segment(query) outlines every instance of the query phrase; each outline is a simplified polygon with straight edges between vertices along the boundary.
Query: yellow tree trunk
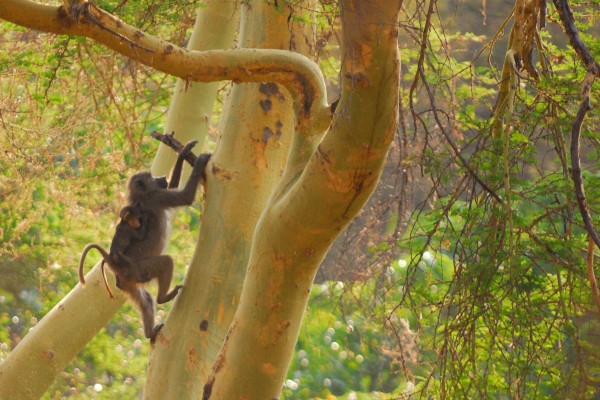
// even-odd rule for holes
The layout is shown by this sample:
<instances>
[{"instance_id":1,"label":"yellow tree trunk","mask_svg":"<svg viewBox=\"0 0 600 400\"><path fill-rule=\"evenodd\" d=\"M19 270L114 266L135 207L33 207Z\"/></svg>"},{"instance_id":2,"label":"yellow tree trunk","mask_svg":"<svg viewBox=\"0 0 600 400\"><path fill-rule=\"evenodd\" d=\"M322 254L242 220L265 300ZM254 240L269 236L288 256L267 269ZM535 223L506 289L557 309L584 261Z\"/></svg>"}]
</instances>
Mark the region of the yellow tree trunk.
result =
<instances>
[{"instance_id":1,"label":"yellow tree trunk","mask_svg":"<svg viewBox=\"0 0 600 400\"><path fill-rule=\"evenodd\" d=\"M288 153L295 124L293 100L289 93L280 85L268 83L234 85L225 103L219 128L219 140L207 176L207 188L200 235L194 257L184 283L185 288L176 299L150 359L144 394L145 399L175 399L197 398L201 396L204 384L222 344L239 301L256 223L275 185L281 177ZM288 49L294 32L296 49L309 49L304 38L313 36L304 34L301 27L294 23L291 31L287 16L265 2L257 2L251 6L241 4L240 47Z\"/></svg>"},{"instance_id":2,"label":"yellow tree trunk","mask_svg":"<svg viewBox=\"0 0 600 400\"><path fill-rule=\"evenodd\" d=\"M126 299L116 287L113 275L109 273L108 276L113 292L116 296L115 300L110 300L106 294L98 263L86 277L87 284L85 288L78 285L38 323L0 365L0 400L12 400L39 399L76 354L103 328L122 305ZM181 79L176 85L166 124L166 131L176 131L178 139L184 142L188 140L204 141L208 127L207 116L211 115L219 83L196 83L187 85ZM237 22L236 2L208 1L206 7L199 9L195 26L187 47L194 50L205 50L228 47L232 45ZM153 166L153 173L160 175L168 174L176 157L171 149L160 149Z\"/></svg>"},{"instance_id":3,"label":"yellow tree trunk","mask_svg":"<svg viewBox=\"0 0 600 400\"><path fill-rule=\"evenodd\" d=\"M342 95L332 120L327 102L323 77L317 66L307 58L288 50L300 48L300 31L287 25L298 17L294 8L271 9L269 3L243 1L240 47L233 50L190 51L145 34L92 5L86 9L89 14L74 23L61 7L38 4L27 0L3 0L0 17L27 27L51 32L89 37L127 56L185 80L203 82L227 80L260 84L235 86L222 115L221 138L208 170L206 203L198 246L190 271L151 356L145 398L268 399L279 396L298 332L315 272L334 239L360 210L378 182L387 151L397 126L399 62L396 26L401 0L342 0ZM100 290L97 270L90 276L90 289L77 289L35 327L49 344L41 350L30 343L0 366L0 387L13 386L16 381L6 382L7 375L18 380L19 373L27 375L26 364L34 368L30 376L44 375L42 384L21 378L22 396L1 398L35 398L31 388L38 392L103 324L121 303L115 302L86 325L72 299L73 295L91 310L107 306L101 296L88 294ZM75 344L61 346L52 339L57 331L63 338L75 334ZM66 309L74 317L61 326L60 313ZM45 360L51 367L37 366Z\"/></svg>"},{"instance_id":4,"label":"yellow tree trunk","mask_svg":"<svg viewBox=\"0 0 600 400\"><path fill-rule=\"evenodd\" d=\"M341 1L343 38L342 95L330 128L304 168L299 168L300 162L289 168L266 207L257 226L239 306L222 349L205 386L203 399L270 399L279 397L296 341L311 286L317 269L334 239L359 211L367 200L379 178L388 149L397 127L398 109L399 60L396 23L401 1ZM299 160L303 158L298 153L306 148L298 138L290 151Z\"/></svg>"}]
</instances>

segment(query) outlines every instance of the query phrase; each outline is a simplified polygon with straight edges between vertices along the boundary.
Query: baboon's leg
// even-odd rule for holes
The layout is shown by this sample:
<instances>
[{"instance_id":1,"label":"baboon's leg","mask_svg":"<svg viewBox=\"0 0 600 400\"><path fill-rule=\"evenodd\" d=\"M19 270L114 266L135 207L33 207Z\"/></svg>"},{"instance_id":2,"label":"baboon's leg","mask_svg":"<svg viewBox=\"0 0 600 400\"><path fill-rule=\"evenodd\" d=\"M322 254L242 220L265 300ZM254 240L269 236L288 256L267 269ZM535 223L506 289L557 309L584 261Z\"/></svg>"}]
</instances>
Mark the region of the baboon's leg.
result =
<instances>
[{"instance_id":1,"label":"baboon's leg","mask_svg":"<svg viewBox=\"0 0 600 400\"><path fill-rule=\"evenodd\" d=\"M165 323L158 323L153 329L152 334L150 338L150 343L153 344L155 343L156 337L159 331L163 328L164 324Z\"/></svg>"},{"instance_id":2,"label":"baboon's leg","mask_svg":"<svg viewBox=\"0 0 600 400\"><path fill-rule=\"evenodd\" d=\"M137 288L136 292L131 294L132 299L137 305L142 315L145 336L148 338L152 338L154 329L154 301L150 293L145 290L141 288Z\"/></svg>"},{"instance_id":3,"label":"baboon's leg","mask_svg":"<svg viewBox=\"0 0 600 400\"><path fill-rule=\"evenodd\" d=\"M149 277L151 279L156 278L158 281L158 288L157 303L162 304L172 300L178 293L178 292L182 287L182 285L177 285L170 293L169 290L173 274L174 263L171 257L167 255L158 256L146 258L138 261L138 267L136 271L140 279Z\"/></svg>"}]
</instances>

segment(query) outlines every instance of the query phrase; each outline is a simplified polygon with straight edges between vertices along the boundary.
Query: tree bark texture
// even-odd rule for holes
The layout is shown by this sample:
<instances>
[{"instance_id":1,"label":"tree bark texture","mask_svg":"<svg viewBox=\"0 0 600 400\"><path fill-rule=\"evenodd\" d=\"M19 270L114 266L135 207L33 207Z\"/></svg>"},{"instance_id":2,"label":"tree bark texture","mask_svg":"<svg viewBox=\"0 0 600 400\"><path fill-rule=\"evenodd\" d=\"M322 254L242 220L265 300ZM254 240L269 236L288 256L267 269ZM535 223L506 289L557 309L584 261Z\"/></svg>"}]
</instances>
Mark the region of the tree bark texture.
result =
<instances>
[{"instance_id":1,"label":"tree bark texture","mask_svg":"<svg viewBox=\"0 0 600 400\"><path fill-rule=\"evenodd\" d=\"M28 0L4 0L0 12L0 18L28 28L54 33L88 37L124 55L144 64L187 81L206 82L229 80L236 82L274 82L283 84L291 93L296 111L306 120L312 118L314 123L326 124L329 113L326 102L324 81L320 70L316 64L305 57L287 50L259 49L246 49L191 51L145 33L93 5L87 8L85 14L77 21L72 20L63 7L45 5Z\"/></svg>"},{"instance_id":2,"label":"tree bark texture","mask_svg":"<svg viewBox=\"0 0 600 400\"><path fill-rule=\"evenodd\" d=\"M361 209L377 183L397 125L399 84L398 22L401 0L342 0L342 94L333 117L327 104L324 79L316 64L289 49L301 49L301 30L287 26L294 19L291 5L286 14L263 2L243 2L239 49L191 51L150 36L90 4L75 22L62 7L43 5L27 0L5 0L0 8L0 18L35 29L62 34L86 36L144 64L181 78L167 127L173 128L177 118L194 120L190 108L196 107L199 93L185 92L186 83L224 80L255 85L234 85L221 116L218 145L207 172L207 193L198 245L181 294L177 298L150 358L144 398L265 399L279 397L316 270L333 241ZM60 349L54 341L42 350L33 345L23 346L29 355L23 358L17 350L10 355L24 366L36 366L32 374L9 375L24 370L3 364L7 373L0 375L0 388L8 375L24 390L17 398L37 398L66 364L120 306L115 301L110 309L103 296L78 288L35 327L44 337L55 338L53 327L60 326L60 338L76 336L74 342ZM81 304L103 310L102 316L89 316L95 321L78 334L84 313L64 324L53 319L63 310L76 309L70 297L83 292ZM183 136L199 134L189 125L179 128ZM168 163L155 162L154 172L162 174ZM97 282L97 268L88 278L91 284ZM177 95L186 98L178 106Z\"/></svg>"},{"instance_id":3,"label":"tree bark texture","mask_svg":"<svg viewBox=\"0 0 600 400\"><path fill-rule=\"evenodd\" d=\"M275 184L279 181L287 156L296 123L292 97L283 86L267 82L259 84L233 85L225 103L219 128L219 140L207 176L207 188L200 235L195 254L184 284L185 289L178 297L168 316L164 329L151 356L144 395L146 399L185 398L199 398L238 305L256 223L267 202ZM273 5L263 2L256 2L251 5L241 5L241 20L239 46L244 47L286 49L290 47L291 34L286 15L274 9ZM291 27L298 39L303 35L296 23Z\"/></svg>"},{"instance_id":4,"label":"tree bark texture","mask_svg":"<svg viewBox=\"0 0 600 400\"><path fill-rule=\"evenodd\" d=\"M343 83L342 95L330 128L308 160L305 168L288 168L261 217L257 226L239 306L222 349L204 388L204 399L271 399L279 396L296 340L312 282L319 264L334 239L358 212L372 191L379 177L388 148L397 127L399 63L397 36L397 21L400 1L342 1L343 55L342 75ZM293 144L290 156L304 148L300 141Z\"/></svg>"}]
</instances>

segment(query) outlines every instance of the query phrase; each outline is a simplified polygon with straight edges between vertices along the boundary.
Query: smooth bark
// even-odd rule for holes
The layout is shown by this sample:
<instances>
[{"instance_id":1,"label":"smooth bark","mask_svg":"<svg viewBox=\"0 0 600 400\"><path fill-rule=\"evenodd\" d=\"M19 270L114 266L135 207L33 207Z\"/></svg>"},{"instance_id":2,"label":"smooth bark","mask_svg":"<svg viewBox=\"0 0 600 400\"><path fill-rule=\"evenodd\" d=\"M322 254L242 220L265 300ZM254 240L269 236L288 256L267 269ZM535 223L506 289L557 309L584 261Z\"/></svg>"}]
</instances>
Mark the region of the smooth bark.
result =
<instances>
[{"instance_id":1,"label":"smooth bark","mask_svg":"<svg viewBox=\"0 0 600 400\"><path fill-rule=\"evenodd\" d=\"M151 357L145 398L174 398L263 399L279 397L315 273L333 240L360 210L375 187L397 125L399 65L397 24L401 0L342 1L342 95L332 122L326 98L324 80L316 64L305 57L286 50L243 48L232 50L189 51L143 33L92 5L77 23L59 7L40 5L27 0L5 0L0 17L21 25L50 32L89 37L129 57L187 81L205 82L224 80L262 83L236 86L222 115L221 141L208 170L206 203L199 243L184 288L172 310ZM261 46L260 35L274 35L261 27L286 23L292 15L261 15L258 2L247 5L246 35L241 37L242 46ZM290 48L291 42L283 35L281 48ZM209 376L208 365L215 361ZM329 125L324 139L320 136Z\"/></svg>"},{"instance_id":2,"label":"smooth bark","mask_svg":"<svg viewBox=\"0 0 600 400\"><path fill-rule=\"evenodd\" d=\"M399 67L397 36L397 19L401 1L342 1L343 42L342 96L330 128L303 170L289 169L261 217L255 233L247 274L238 308L223 347L205 387L203 399L271 399L279 396L296 340L312 282L318 266L333 240L356 214L370 195L379 177L388 148L397 127ZM305 149L299 141L291 149L292 154Z\"/></svg>"},{"instance_id":3,"label":"smooth bark","mask_svg":"<svg viewBox=\"0 0 600 400\"><path fill-rule=\"evenodd\" d=\"M210 121L219 85L218 81L207 83L188 82L182 79L177 80L164 128L165 133L175 132L175 137L183 143L193 140L199 141L194 150L197 155L202 148L210 125ZM239 14L236 1L207 0L202 8L198 9L195 23L187 45L187 50L200 51L219 49L225 49L233 47L233 41L239 21ZM177 155L172 150L161 144L158 150L151 170L154 175L167 175L174 164ZM185 178L189 173L190 167L185 165ZM185 184L186 179L182 179L181 186Z\"/></svg>"},{"instance_id":4,"label":"smooth bark","mask_svg":"<svg viewBox=\"0 0 600 400\"><path fill-rule=\"evenodd\" d=\"M0 364L0 399L5 400L39 399L72 359L106 324L126 299L115 286L114 275L108 274L112 292L116 295L113 301L108 297L98 265L86 276L86 287L78 285L37 323L9 354L7 358Z\"/></svg>"},{"instance_id":5,"label":"smooth bark","mask_svg":"<svg viewBox=\"0 0 600 400\"><path fill-rule=\"evenodd\" d=\"M201 233L192 264L186 278L185 287L168 316L163 334L151 356L144 395L145 399L182 398L201 398L205 381L218 354L239 301L256 223L275 185L281 177L296 122L291 95L281 86L269 83L233 86L225 104L219 128L220 137L207 180L206 202L203 211ZM242 4L239 45L261 48L288 48L292 39L287 17L267 3L257 2L251 6ZM292 27L296 42L295 49L308 49L301 30L296 22ZM169 385L156 384L166 380L160 371L165 371ZM262 18L264 23L255 23Z\"/></svg>"},{"instance_id":6,"label":"smooth bark","mask_svg":"<svg viewBox=\"0 0 600 400\"><path fill-rule=\"evenodd\" d=\"M295 109L302 119L306 121L312 118L311 124L317 123L321 126L328 123L328 114L324 81L320 70L316 64L305 57L291 51L267 49L246 49L191 51L145 33L104 11L94 6L90 6L87 18L83 17L77 22L72 20L65 12L62 6L43 5L29 0L4 0L0 12L0 18L28 28L54 33L88 37L128 57L161 71L185 80L200 82L211 82L223 80L230 80L236 82L274 82L283 84L293 96Z\"/></svg>"},{"instance_id":7,"label":"smooth bark","mask_svg":"<svg viewBox=\"0 0 600 400\"><path fill-rule=\"evenodd\" d=\"M112 292L116 295L116 300L110 300L106 294L98 264L86 277L87 284L84 288L78 284L66 297L41 319L34 329L30 331L0 366L0 399L14 399L18 400L39 398L56 379L66 366L81 350L108 322L124 303L125 298L115 286L112 273L107 273ZM166 123L166 131L177 130L179 140L202 140L208 128L206 118L212 111L219 83L200 83L187 85L181 81L177 83ZM213 1L205 8L200 10L198 16L199 20L191 37L188 46L198 50L231 46L236 27L235 20L236 2ZM165 149L158 154L153 166L153 172L157 175L167 175L174 162L175 154L171 149ZM212 29L211 33L201 35L198 31L199 27L203 29ZM222 27L219 35L215 34L215 25ZM232 17L235 23L229 26Z\"/></svg>"}]
</instances>

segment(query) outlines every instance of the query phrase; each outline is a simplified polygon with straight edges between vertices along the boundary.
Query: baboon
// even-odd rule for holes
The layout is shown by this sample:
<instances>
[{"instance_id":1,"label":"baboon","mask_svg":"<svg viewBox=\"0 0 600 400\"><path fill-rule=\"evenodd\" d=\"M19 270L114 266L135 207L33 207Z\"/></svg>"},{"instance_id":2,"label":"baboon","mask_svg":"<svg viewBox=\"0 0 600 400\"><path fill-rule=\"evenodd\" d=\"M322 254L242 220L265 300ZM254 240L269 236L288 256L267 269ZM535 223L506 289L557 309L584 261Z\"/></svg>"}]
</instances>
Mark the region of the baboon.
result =
<instances>
[{"instance_id":1,"label":"baboon","mask_svg":"<svg viewBox=\"0 0 600 400\"><path fill-rule=\"evenodd\" d=\"M127 205L119 211L120 221L117 225L115 233L108 253L100 246L96 244L91 244L86 247L82 254L79 270L79 276L80 282L85 283L83 272L83 262L89 250L95 248L102 254L103 258L101 266L104 283L111 299L114 297L106 279L104 264L108 262L111 269L115 274L117 279L117 287L120 287L120 278L131 279L137 280L141 282L146 282L150 279L146 276L143 278L136 273L135 262L125 254L126 249L131 245L132 240L143 240L146 232L146 222L147 216L143 214L138 206L134 205ZM191 141L178 152L178 157L171 174L171 178L168 181L164 178L155 178L163 184L167 182L167 188L173 189L178 187L184 160L187 155L197 142Z\"/></svg>"},{"instance_id":2,"label":"baboon","mask_svg":"<svg viewBox=\"0 0 600 400\"><path fill-rule=\"evenodd\" d=\"M192 204L199 184L204 175L204 170L210 158L210 154L202 154L195 160L190 178L182 190L177 189L183 161L195 143L190 141L180 152L169 183L165 177L154 177L148 172L135 173L128 181L128 205L121 212L121 218L109 253L96 244L90 244L84 249L80 263L80 282L85 283L82 270L84 258L90 249L95 248L102 254L103 258L117 277L117 287L125 292L140 309L143 319L145 336L153 342L162 325L154 326L154 299L141 285L155 278L158 282L157 302L161 304L169 301L175 297L182 286L178 285L169 292L173 271L173 259L167 255L162 255L170 228L169 209ZM139 228L134 228L139 223Z\"/></svg>"}]
</instances>

